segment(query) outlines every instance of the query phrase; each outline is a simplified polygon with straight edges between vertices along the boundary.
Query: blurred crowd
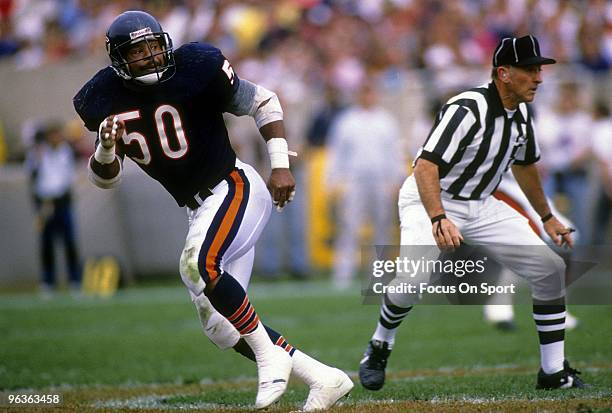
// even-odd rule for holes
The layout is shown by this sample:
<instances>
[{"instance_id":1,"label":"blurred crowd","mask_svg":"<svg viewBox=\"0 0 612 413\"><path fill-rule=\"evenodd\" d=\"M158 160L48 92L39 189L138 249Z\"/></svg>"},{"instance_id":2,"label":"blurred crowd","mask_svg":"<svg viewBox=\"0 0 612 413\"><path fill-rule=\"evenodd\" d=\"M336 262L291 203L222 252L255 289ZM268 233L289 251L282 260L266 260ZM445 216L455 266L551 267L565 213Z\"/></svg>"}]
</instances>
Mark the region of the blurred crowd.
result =
<instances>
[{"instance_id":1,"label":"blurred crowd","mask_svg":"<svg viewBox=\"0 0 612 413\"><path fill-rule=\"evenodd\" d=\"M11 59L17 68L28 69L70 58L80 58L103 52L103 34L114 17L123 10L144 8L158 18L177 46L189 41L208 41L221 48L235 66L246 66L249 75L264 71L269 79L282 77L284 85L298 101L300 88L332 83L343 89L355 87L371 72L387 74L392 78L405 69L419 68L438 69L454 65L467 66L488 66L493 48L501 37L518 33L533 33L540 41L541 47L559 61L576 63L593 72L607 71L612 60L612 4L605 0L281 0L176 0L172 1L150 0L0 0L0 59Z\"/></svg>"}]
</instances>

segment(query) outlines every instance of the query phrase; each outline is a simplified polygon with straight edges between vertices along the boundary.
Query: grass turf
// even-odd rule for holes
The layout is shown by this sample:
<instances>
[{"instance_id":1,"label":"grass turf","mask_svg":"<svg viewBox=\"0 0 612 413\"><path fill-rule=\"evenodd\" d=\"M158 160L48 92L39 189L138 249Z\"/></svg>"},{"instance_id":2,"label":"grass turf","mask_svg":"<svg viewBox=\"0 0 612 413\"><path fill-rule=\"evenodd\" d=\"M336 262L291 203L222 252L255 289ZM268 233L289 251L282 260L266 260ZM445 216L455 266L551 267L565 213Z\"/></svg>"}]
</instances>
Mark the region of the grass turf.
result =
<instances>
[{"instance_id":1,"label":"grass turf","mask_svg":"<svg viewBox=\"0 0 612 413\"><path fill-rule=\"evenodd\" d=\"M182 287L126 289L111 299L76 299L61 295L45 302L33 295L3 295L0 300L0 389L13 393L27 389L37 392L59 392L64 396L64 411L171 411L191 407L211 411L240 411L252 409L256 390L256 366L231 351L219 352L202 334L197 317L186 292ZM437 306L423 305L415 308L402 325L388 367L388 382L380 392L368 392L357 384L349 399L333 410L343 412L450 411L612 411L612 306L575 306L570 310L582 320L580 328L567 334L566 351L573 365L584 372L582 377L594 386L584 390L546 392L533 389L539 359L538 342L529 306L516 306L518 330L508 333L496 331L482 321L481 308L473 306ZM376 323L378 306L362 305L358 290L337 293L324 282L302 283L253 284L249 296L265 323L284 334L292 344L323 361L348 371L354 379L361 355ZM280 404L271 411L296 410L307 396L307 387L293 382ZM37 411L35 406L20 406L14 411Z\"/></svg>"}]
</instances>

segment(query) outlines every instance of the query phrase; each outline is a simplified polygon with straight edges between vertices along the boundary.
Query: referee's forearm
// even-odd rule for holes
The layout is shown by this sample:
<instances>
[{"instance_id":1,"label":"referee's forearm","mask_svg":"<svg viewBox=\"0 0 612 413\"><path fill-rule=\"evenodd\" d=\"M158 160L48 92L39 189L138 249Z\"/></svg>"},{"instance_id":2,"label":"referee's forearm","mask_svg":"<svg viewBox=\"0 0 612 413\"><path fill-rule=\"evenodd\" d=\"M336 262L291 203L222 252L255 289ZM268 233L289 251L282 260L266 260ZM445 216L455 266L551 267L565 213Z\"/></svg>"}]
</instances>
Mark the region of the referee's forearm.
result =
<instances>
[{"instance_id":1,"label":"referee's forearm","mask_svg":"<svg viewBox=\"0 0 612 413\"><path fill-rule=\"evenodd\" d=\"M446 213L442 204L440 193L441 191L440 184L438 166L432 162L424 159L419 159L415 168L414 173L420 197L423 204L430 218Z\"/></svg>"},{"instance_id":2,"label":"referee's forearm","mask_svg":"<svg viewBox=\"0 0 612 413\"><path fill-rule=\"evenodd\" d=\"M549 214L551 210L543 190L538 170L537 169L534 164L524 166L522 165L512 165L512 171L521 189L534 209L541 218Z\"/></svg>"}]
</instances>

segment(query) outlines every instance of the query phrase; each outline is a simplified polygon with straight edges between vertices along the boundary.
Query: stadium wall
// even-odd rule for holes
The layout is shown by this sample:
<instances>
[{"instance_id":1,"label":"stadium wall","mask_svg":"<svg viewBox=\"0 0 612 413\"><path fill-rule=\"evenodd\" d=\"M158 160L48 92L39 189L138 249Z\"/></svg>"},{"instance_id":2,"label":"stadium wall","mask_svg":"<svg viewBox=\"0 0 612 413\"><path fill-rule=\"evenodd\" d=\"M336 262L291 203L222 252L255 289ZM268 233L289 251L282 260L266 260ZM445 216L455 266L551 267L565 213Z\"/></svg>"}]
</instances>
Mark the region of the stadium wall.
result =
<instances>
[{"instance_id":1,"label":"stadium wall","mask_svg":"<svg viewBox=\"0 0 612 413\"><path fill-rule=\"evenodd\" d=\"M124 181L120 187L108 193L93 186L87 181L85 166L81 166L75 192L77 231L82 258L112 255L118 259L128 279L133 275L177 274L177 264L187 228L186 212L179 208L161 186L139 171L132 162L126 162ZM25 151L20 137L23 124L30 119L61 119L68 121L76 118L71 103L72 97L90 76L106 64L106 56L100 56L95 59L75 60L65 64L51 65L28 71L17 71L9 64L0 64L0 83L5 97L0 100L0 121L4 127L9 149L9 159L20 161ZM26 174L20 163L10 163L0 167L0 287L35 284L39 273L38 243ZM396 114L407 140L417 138L409 136L413 122L427 108L425 102L432 85L440 86L430 72L406 72L402 82L397 82L385 89L383 103ZM286 106L286 117L291 120L288 126L293 140L302 141L308 117L317 106L320 97L314 95ZM487 81L488 75L481 70L463 72L460 77L454 76L456 85L442 85L449 90L467 84ZM589 91L597 91L610 98L611 77L596 79L578 76ZM540 97L543 102L549 101L559 80L567 77L561 68L557 75L550 78ZM58 255L57 265L63 269L63 257Z\"/></svg>"}]
</instances>

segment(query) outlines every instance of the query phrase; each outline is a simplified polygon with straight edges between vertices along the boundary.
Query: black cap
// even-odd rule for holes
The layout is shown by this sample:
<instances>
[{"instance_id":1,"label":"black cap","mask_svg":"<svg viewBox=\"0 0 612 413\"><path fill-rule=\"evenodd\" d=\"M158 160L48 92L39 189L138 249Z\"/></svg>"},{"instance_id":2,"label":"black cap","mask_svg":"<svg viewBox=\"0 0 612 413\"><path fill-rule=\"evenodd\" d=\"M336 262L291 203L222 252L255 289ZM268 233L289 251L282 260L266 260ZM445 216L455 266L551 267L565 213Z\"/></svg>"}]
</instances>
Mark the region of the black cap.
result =
<instances>
[{"instance_id":1,"label":"black cap","mask_svg":"<svg viewBox=\"0 0 612 413\"><path fill-rule=\"evenodd\" d=\"M519 38L503 38L497 46L493 55L493 67L505 65L519 66L536 65L544 65L557 63L554 59L541 56L538 40L533 35L529 35Z\"/></svg>"}]
</instances>

